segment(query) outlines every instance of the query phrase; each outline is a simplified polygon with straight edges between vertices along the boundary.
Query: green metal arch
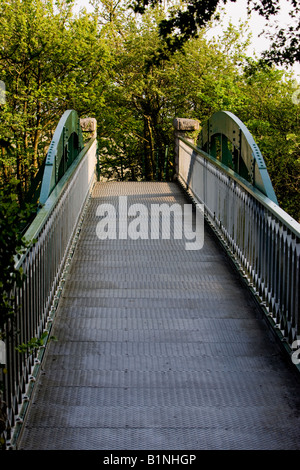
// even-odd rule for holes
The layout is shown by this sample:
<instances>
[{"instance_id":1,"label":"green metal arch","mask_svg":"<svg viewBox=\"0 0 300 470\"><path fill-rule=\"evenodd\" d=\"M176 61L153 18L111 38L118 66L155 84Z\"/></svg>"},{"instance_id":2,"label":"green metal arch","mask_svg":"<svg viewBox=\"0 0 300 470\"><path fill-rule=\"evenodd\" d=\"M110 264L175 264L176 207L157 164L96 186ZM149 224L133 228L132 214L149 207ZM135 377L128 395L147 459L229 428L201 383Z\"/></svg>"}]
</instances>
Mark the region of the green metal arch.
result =
<instances>
[{"instance_id":1,"label":"green metal arch","mask_svg":"<svg viewBox=\"0 0 300 470\"><path fill-rule=\"evenodd\" d=\"M203 126L199 135L198 142L198 146L210 155L220 160L223 164L232 169L258 189L271 200L277 204L278 203L268 172L262 155L250 132L240 119L236 117L233 113L226 111L219 111L212 116Z\"/></svg>"},{"instance_id":2,"label":"green metal arch","mask_svg":"<svg viewBox=\"0 0 300 470\"><path fill-rule=\"evenodd\" d=\"M41 187L40 196L39 200L40 204L45 204L48 198L58 182L79 154L83 147L83 138L80 124L80 120L76 111L72 110L68 110L64 112L57 126L46 157L43 177Z\"/></svg>"}]
</instances>

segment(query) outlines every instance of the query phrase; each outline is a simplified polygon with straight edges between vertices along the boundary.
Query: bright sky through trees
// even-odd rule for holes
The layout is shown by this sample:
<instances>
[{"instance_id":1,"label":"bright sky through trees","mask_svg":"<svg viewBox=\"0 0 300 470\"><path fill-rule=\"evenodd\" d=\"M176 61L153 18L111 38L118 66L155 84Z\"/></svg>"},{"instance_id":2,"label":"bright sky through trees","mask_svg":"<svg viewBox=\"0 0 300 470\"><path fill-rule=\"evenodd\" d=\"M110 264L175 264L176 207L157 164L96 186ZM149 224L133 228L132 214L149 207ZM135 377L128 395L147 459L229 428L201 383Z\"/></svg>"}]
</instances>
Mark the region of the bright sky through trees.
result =
<instances>
[{"instance_id":1,"label":"bright sky through trees","mask_svg":"<svg viewBox=\"0 0 300 470\"><path fill-rule=\"evenodd\" d=\"M284 0L280 0L281 8L280 12L276 18L275 17L270 20L270 24L267 24L267 20L256 12L252 11L250 16L247 15L247 0L238 0L236 3L228 2L224 10L224 14L222 17L224 26L228 25L231 21L232 25L238 26L239 22L244 22L248 21L249 27L249 32L251 32L251 44L247 52L251 56L257 56L258 59L260 54L267 49L270 44L266 34L262 33L265 31L273 31L276 24L282 27L291 25L291 19L289 15L290 4ZM223 26L216 26L210 34L222 34ZM300 64L296 63L293 68L294 73L300 78ZM79 0L83 2L85 0Z\"/></svg>"},{"instance_id":2,"label":"bright sky through trees","mask_svg":"<svg viewBox=\"0 0 300 470\"><path fill-rule=\"evenodd\" d=\"M268 49L269 41L265 34L261 35L262 31L270 29L273 30L273 28L276 23L280 26L291 25L291 19L288 13L289 9L285 6L289 4L285 0L281 0L281 9L278 17L271 19L270 24L266 26L266 19L256 12L252 12L250 16L247 16L247 0L239 0L235 2L228 1L225 7L222 16L222 25L216 25L207 36L210 37L214 34L221 35L224 28L231 22L234 26L238 26L240 22L244 22L248 21L249 27L249 32L251 32L251 44L247 52L251 56L256 56L257 59L264 50ZM89 12L92 8L89 3L89 0L75 0L78 7L86 7ZM300 64L296 63L293 67L293 70L298 79L300 79Z\"/></svg>"}]
</instances>

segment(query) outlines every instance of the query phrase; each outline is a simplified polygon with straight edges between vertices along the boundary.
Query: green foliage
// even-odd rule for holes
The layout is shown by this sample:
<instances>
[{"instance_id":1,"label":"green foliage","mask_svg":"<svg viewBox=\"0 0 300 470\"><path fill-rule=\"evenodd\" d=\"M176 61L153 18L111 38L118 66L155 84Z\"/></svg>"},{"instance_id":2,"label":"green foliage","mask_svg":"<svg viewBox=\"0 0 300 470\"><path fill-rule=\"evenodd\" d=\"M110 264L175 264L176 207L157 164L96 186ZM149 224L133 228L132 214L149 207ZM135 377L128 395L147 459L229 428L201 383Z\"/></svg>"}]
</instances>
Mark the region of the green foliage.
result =
<instances>
[{"instance_id":1,"label":"green foliage","mask_svg":"<svg viewBox=\"0 0 300 470\"><path fill-rule=\"evenodd\" d=\"M5 326L9 318L13 319L16 312L14 302L13 292L15 286L20 286L24 275L21 269L16 269L16 263L18 259L24 252L27 248L27 244L24 240L20 231L19 227L23 225L31 214L32 206L26 206L21 211L15 193L5 187L0 190L0 264L1 268L0 273L0 339L5 338Z\"/></svg>"},{"instance_id":2,"label":"green foliage","mask_svg":"<svg viewBox=\"0 0 300 470\"><path fill-rule=\"evenodd\" d=\"M182 50L183 46L192 38L198 37L199 32L202 28L207 26L215 14L217 7L227 3L227 0L181 0L171 9L168 17L161 19L159 26L160 35L170 53ZM300 37L300 24L299 20L300 6L300 0L289 0L283 4L283 8L288 12L290 19L289 25L276 28L275 33L268 33L272 40L272 44L270 50L265 51L264 56L273 63L282 64L292 64L300 60L300 51L299 47ZM257 11L268 22L273 18L275 18L281 7L280 0L248 0L247 5L248 12ZM162 3L161 0L133 0L133 9L138 13L145 14L149 5L152 8ZM162 49L159 54L159 60L163 60L166 58L165 51ZM240 7L238 0L236 8ZM233 3L237 0L231 0Z\"/></svg>"},{"instance_id":3,"label":"green foliage","mask_svg":"<svg viewBox=\"0 0 300 470\"><path fill-rule=\"evenodd\" d=\"M159 35L159 23L166 16L162 9L157 8L144 14L138 22L134 17L122 22L122 30L116 18L106 25L106 30L110 30L109 40L112 54L111 85L105 91L105 107L96 108L96 116L98 124L102 177L119 179L140 178L152 179L165 177L165 154L168 147L167 177L172 177L174 153L174 138L173 119L178 116L198 119L202 121L221 108L229 109L239 97L237 66L243 57L244 42L239 41L240 32L231 27L225 32L221 42L207 42L203 31L198 38L190 41L185 46L184 51L168 55L168 59L149 66L149 57L158 54L163 45ZM104 2L108 8L108 2L111 10L116 1Z\"/></svg>"},{"instance_id":4,"label":"green foliage","mask_svg":"<svg viewBox=\"0 0 300 470\"><path fill-rule=\"evenodd\" d=\"M57 341L57 338L54 336L50 336L52 337L48 338L48 331L44 331L40 336L40 338L33 338L27 343L23 343L17 346L16 349L19 353L30 355L31 354L37 349L44 346L45 341L48 339L48 340Z\"/></svg>"},{"instance_id":5,"label":"green foliage","mask_svg":"<svg viewBox=\"0 0 300 470\"><path fill-rule=\"evenodd\" d=\"M185 117L197 119L201 122L220 109L232 111L249 127L262 151L281 206L298 220L299 166L299 106L292 103L291 97L295 87L291 80L262 61L249 61L245 56L247 40L242 40L243 25L239 30L230 25L221 39L206 40L205 28L197 28L196 36L187 40L190 23L185 23L184 40L179 51L169 49L161 33L162 27L170 17L175 21L181 1L172 2L168 12L159 7L148 9L142 16L134 15L129 2L116 0L93 0L95 10L91 15L82 10L76 17L72 11L73 1L11 0L0 3L1 25L0 75L7 87L7 102L0 106L0 179L6 186L16 179L20 182L12 188L21 204L44 159L59 116L68 108L76 109L80 116L96 117L98 124L98 143L102 178L117 179L151 179L164 176L165 152L168 147L168 177L172 177L173 151L173 117ZM206 8L207 19L218 2L190 2L197 18L200 8ZM270 2L263 7L268 9L276 2ZM173 39L177 36L168 32ZM189 12L189 7L181 15Z\"/></svg>"},{"instance_id":6,"label":"green foliage","mask_svg":"<svg viewBox=\"0 0 300 470\"><path fill-rule=\"evenodd\" d=\"M57 119L67 108L74 108L81 114L90 113L91 103L101 99L101 88L105 81L103 69L106 55L105 46L99 34L96 20L93 16L85 14L75 17L72 12L73 2L33 0L11 0L0 4L1 27L0 32L0 75L6 86L6 102L0 108L0 179L7 184L14 179L18 179L19 183L17 188L18 200L22 203L34 177L45 158L47 150L57 123Z\"/></svg>"},{"instance_id":7,"label":"green foliage","mask_svg":"<svg viewBox=\"0 0 300 470\"><path fill-rule=\"evenodd\" d=\"M105 108L96 108L96 115L99 132L98 137L101 162L101 173L103 177L122 179L153 179L158 171L161 175L163 171L165 150L170 144L170 131L172 127L172 118L168 107L170 79L169 73L172 69L168 63L158 67L147 67L149 55L154 54L160 44L157 29L157 23L162 14L161 10L156 10L153 14L145 15L140 23L134 18L128 18L122 24L122 31L119 24L114 15L113 20L107 22L105 26L112 56L111 83L104 95L106 104ZM114 1L104 3L109 11L113 9ZM101 23L108 13L101 12ZM161 156L157 166L157 151ZM124 13L120 11L121 18Z\"/></svg>"}]
</instances>

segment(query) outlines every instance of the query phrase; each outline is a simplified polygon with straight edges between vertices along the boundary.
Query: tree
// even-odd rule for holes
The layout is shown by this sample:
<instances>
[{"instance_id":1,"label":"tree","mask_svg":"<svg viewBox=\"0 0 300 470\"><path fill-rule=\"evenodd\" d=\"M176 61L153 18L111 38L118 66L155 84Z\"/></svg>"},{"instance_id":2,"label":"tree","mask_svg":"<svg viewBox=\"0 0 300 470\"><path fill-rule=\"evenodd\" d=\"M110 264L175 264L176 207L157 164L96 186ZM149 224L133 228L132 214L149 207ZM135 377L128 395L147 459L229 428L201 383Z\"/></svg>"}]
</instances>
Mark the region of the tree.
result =
<instances>
[{"instance_id":1,"label":"tree","mask_svg":"<svg viewBox=\"0 0 300 470\"><path fill-rule=\"evenodd\" d=\"M0 75L6 86L6 102L0 106L0 179L8 185L15 179L19 180L17 188L19 204L22 203L34 177L44 161L48 147L59 118L68 107L74 107L81 113L88 112L91 108L90 103L96 99L101 100L100 95L94 96L94 84L105 82L105 73L103 65L106 57L105 47L98 32L97 23L93 17L85 14L75 17L72 13L73 1L15 0L0 3L1 28L0 33ZM100 93L100 85L96 91Z\"/></svg>"},{"instance_id":2,"label":"tree","mask_svg":"<svg viewBox=\"0 0 300 470\"><path fill-rule=\"evenodd\" d=\"M180 0L178 6L171 7L169 13L169 17L161 21L160 26L160 35L164 40L169 51L174 52L177 50L181 50L183 46L190 38L197 37L199 30L208 24L215 14L218 5L226 4L228 0ZM270 50L265 52L264 56L266 60L278 63L285 63L290 65L300 61L300 51L299 47L300 39L300 0L289 0L290 6L289 12L292 24L285 28L278 27L277 30L271 37L273 41ZM280 0L248 0L248 11L256 11L268 21L277 14L280 9ZM134 0L133 7L136 12L143 14L148 6L152 7L163 1L161 0ZM165 58L163 48L160 52L160 57ZM238 0L229 0L237 3L238 8Z\"/></svg>"},{"instance_id":3,"label":"tree","mask_svg":"<svg viewBox=\"0 0 300 470\"><path fill-rule=\"evenodd\" d=\"M106 176L113 176L119 179L138 179L142 178L153 179L157 176L161 177L164 169L164 155L169 142L169 134L166 130L166 121L164 113L169 96L170 64L146 68L149 55L155 53L160 43L157 31L157 23L163 12L159 9L145 15L140 22L134 17L127 17L120 22L123 11L112 7L119 2L106 2L105 4L108 11L114 11L114 15L108 15L105 11L105 16L110 18L105 26L112 56L111 83L105 94L106 107L97 113L97 120L99 124L99 151L101 155L102 167L102 175L104 170ZM157 157L158 150L163 157ZM100 21L103 25L103 15Z\"/></svg>"},{"instance_id":4,"label":"tree","mask_svg":"<svg viewBox=\"0 0 300 470\"><path fill-rule=\"evenodd\" d=\"M112 0L110 6L116 15L113 20L105 24L111 46L111 82L104 92L105 108L101 106L95 111L99 126L99 149L102 165L102 176L117 179L153 179L164 177L164 150L159 157L157 166L157 149L168 149L168 164L171 169L173 146L173 117L178 116L192 118L204 123L214 112L224 109L233 112L246 124L262 151L280 206L299 221L299 109L292 99L295 86L289 76L262 61L249 60L245 55L247 39L242 40L245 26L241 25L240 29L229 26L220 39L206 40L205 28L194 38L188 40L183 46L183 50L171 53L166 49L169 58L150 65L147 61L149 56L155 56L164 45L159 33L159 25L165 16L164 11L157 7L146 12L140 19L132 17L126 19L112 6L116 3Z\"/></svg>"},{"instance_id":5,"label":"tree","mask_svg":"<svg viewBox=\"0 0 300 470\"><path fill-rule=\"evenodd\" d=\"M134 179L144 177L148 179L164 178L172 175L174 129L173 124L174 117L179 115L204 120L221 108L230 108L239 95L239 89L237 85L238 67L243 58L245 45L240 39L240 30L230 27L220 42L209 43L204 36L205 30L184 45L184 54L180 51L171 54L166 50L169 59L156 63L148 64L148 56L155 56L164 45L159 35L158 25L165 16L163 9L158 7L145 13L141 19L132 17L120 22L117 17L105 24L111 46L110 50L112 55L111 84L106 90L105 95L106 107L97 108L99 150L102 164L102 176L119 179ZM112 8L117 2L111 1L110 8L118 16L117 8Z\"/></svg>"}]
</instances>

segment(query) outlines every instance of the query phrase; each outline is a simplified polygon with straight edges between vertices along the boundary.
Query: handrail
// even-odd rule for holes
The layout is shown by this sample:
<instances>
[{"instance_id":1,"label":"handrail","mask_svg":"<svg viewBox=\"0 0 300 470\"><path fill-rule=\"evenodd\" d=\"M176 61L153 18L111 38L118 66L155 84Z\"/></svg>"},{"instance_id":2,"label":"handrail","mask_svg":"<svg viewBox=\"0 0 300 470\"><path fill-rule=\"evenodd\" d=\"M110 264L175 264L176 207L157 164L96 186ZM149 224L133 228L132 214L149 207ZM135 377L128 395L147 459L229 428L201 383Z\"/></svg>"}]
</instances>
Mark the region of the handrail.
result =
<instances>
[{"instance_id":1,"label":"handrail","mask_svg":"<svg viewBox=\"0 0 300 470\"><path fill-rule=\"evenodd\" d=\"M65 171L38 212L35 218L25 233L25 239L31 244L20 260L16 261L16 269L22 268L25 278L21 286L16 286L12 294L16 311L15 321L8 322L6 340L6 366L4 398L7 405L8 415L8 424L6 434L8 446L12 446L12 442L23 419L23 412L26 408L33 380L38 372L39 359L32 353L18 353L15 348L20 344L27 344L34 338L41 338L46 330L45 342L49 336L53 318L57 304L57 300L63 281L63 275L74 242L76 233L79 228L87 201L96 178L97 143L95 132L76 158ZM42 355L44 349L35 352Z\"/></svg>"},{"instance_id":2,"label":"handrail","mask_svg":"<svg viewBox=\"0 0 300 470\"><path fill-rule=\"evenodd\" d=\"M177 168L177 177L179 182L198 203L204 204L206 220L213 229L263 308L273 329L285 343L289 354L300 340L300 317L299 313L300 301L300 224L266 196L239 175L201 149L180 134L177 138L178 159Z\"/></svg>"},{"instance_id":3,"label":"handrail","mask_svg":"<svg viewBox=\"0 0 300 470\"><path fill-rule=\"evenodd\" d=\"M92 137L87 143L76 159L68 169L65 173L61 179L57 184L43 205L39 210L37 214L25 233L24 236L25 241L29 243L29 244L37 238L45 225L51 212L55 207L58 201L62 194L66 189L73 174L80 164L82 160L90 149L96 142L96 137ZM26 252L17 262L16 269L18 269L21 265L26 256Z\"/></svg>"},{"instance_id":4,"label":"handrail","mask_svg":"<svg viewBox=\"0 0 300 470\"><path fill-rule=\"evenodd\" d=\"M214 165L222 170L222 171L239 184L248 192L276 216L282 223L286 224L289 229L297 236L299 235L300 231L300 224L277 204L258 189L224 164L212 156L205 152L196 145L192 143L183 137L179 137L179 139L192 149L195 153L200 155Z\"/></svg>"}]
</instances>

